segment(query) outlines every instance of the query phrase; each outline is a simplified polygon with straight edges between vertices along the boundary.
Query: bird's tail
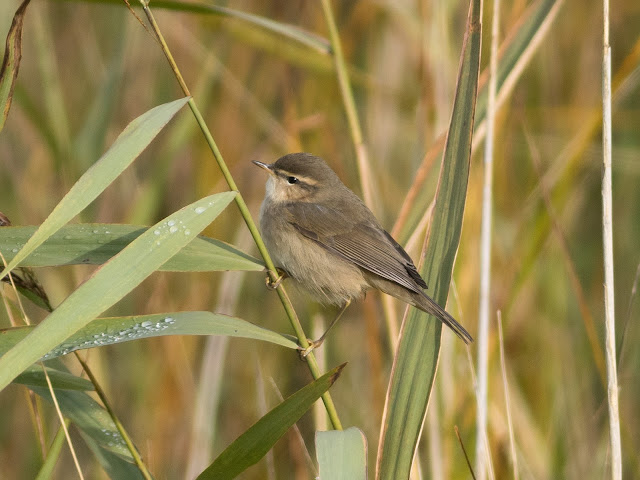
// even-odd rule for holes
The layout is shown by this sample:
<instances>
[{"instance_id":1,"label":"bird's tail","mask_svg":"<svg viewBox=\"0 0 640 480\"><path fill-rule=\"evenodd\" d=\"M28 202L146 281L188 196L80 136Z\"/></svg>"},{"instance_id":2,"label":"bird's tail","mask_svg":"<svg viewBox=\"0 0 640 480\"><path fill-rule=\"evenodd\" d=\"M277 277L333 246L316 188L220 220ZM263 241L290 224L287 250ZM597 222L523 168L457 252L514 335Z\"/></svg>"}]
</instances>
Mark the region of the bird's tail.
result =
<instances>
[{"instance_id":1,"label":"bird's tail","mask_svg":"<svg viewBox=\"0 0 640 480\"><path fill-rule=\"evenodd\" d=\"M410 290L396 283L373 274L364 274L369 285L414 306L419 309L436 317L446 325L459 337L467 344L473 341L471 335L450 315L439 305L418 287L414 290Z\"/></svg>"},{"instance_id":2,"label":"bird's tail","mask_svg":"<svg viewBox=\"0 0 640 480\"><path fill-rule=\"evenodd\" d=\"M421 310L435 316L451 329L455 334L467 344L474 341L472 337L463 326L459 323L437 303L427 295L421 291L421 295L412 292L412 296L415 302L414 305Z\"/></svg>"}]
</instances>

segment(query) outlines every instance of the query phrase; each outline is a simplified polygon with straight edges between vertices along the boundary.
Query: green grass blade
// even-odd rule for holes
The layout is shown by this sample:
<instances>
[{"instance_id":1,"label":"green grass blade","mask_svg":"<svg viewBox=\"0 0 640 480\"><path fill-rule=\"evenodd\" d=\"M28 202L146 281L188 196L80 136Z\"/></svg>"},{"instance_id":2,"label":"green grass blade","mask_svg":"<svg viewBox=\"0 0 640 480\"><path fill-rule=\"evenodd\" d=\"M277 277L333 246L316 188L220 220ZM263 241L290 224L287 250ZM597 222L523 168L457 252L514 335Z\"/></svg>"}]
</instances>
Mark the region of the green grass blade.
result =
<instances>
[{"instance_id":1,"label":"green grass blade","mask_svg":"<svg viewBox=\"0 0 640 480\"><path fill-rule=\"evenodd\" d=\"M316 432L316 454L319 466L319 480L367 480L367 444L366 439L362 431L354 426L343 431L332 430Z\"/></svg>"},{"instance_id":2,"label":"green grass blade","mask_svg":"<svg viewBox=\"0 0 640 480\"><path fill-rule=\"evenodd\" d=\"M0 131L2 131L10 110L15 82L18 75L21 57L22 48L22 33L25 13L30 0L25 0L18 9L14 17L6 39L4 55L2 65L0 69L0 106L2 109L0 116Z\"/></svg>"},{"instance_id":3,"label":"green grass blade","mask_svg":"<svg viewBox=\"0 0 640 480\"><path fill-rule=\"evenodd\" d=\"M55 468L61 453L62 449L66 444L66 440L63 429L59 425L56 435L49 445L43 463L34 480L48 480L54 478L54 474ZM71 421L65 420L67 426Z\"/></svg>"},{"instance_id":4,"label":"green grass blade","mask_svg":"<svg viewBox=\"0 0 640 480\"><path fill-rule=\"evenodd\" d=\"M84 392L74 391L64 391L56 388L56 397L63 416L74 424L79 431L83 439L92 451L103 468L112 479L132 479L143 478L132 457L131 453L125 443L111 417L104 408ZM45 479L52 478L50 473L54 468L62 446L66 440L61 428L51 446L44 463L36 479ZM48 372L53 371L60 373L69 373L63 363L58 360L47 361ZM32 391L51 402L50 392L47 386L42 387L32 387ZM34 367L41 370L40 366Z\"/></svg>"},{"instance_id":5,"label":"green grass blade","mask_svg":"<svg viewBox=\"0 0 640 480\"><path fill-rule=\"evenodd\" d=\"M115 454L101 446L90 436L81 430L81 435L86 444L96 457L98 461L110 479L117 480L143 480L144 478L140 470L134 463Z\"/></svg>"},{"instance_id":6,"label":"green grass blade","mask_svg":"<svg viewBox=\"0 0 640 480\"><path fill-rule=\"evenodd\" d=\"M39 247L21 262L22 266L38 267L83 264L99 265L105 263L146 231L149 227L133 225L109 224L76 224L63 227L44 241ZM265 268L259 260L221 241L203 236L198 236L177 254L159 268L164 271L220 271L229 270L260 271ZM33 234L37 227L31 226L3 227L0 231L0 250L9 263Z\"/></svg>"},{"instance_id":7,"label":"green grass blade","mask_svg":"<svg viewBox=\"0 0 640 480\"><path fill-rule=\"evenodd\" d=\"M100 446L124 459L133 461L131 454L107 411L97 402L84 392L65 390L56 390L55 394L63 416L70 419L74 425L91 438ZM50 391L45 387L32 387L34 392L47 400L51 401Z\"/></svg>"},{"instance_id":8,"label":"green grass blade","mask_svg":"<svg viewBox=\"0 0 640 480\"><path fill-rule=\"evenodd\" d=\"M54 389L71 390L94 390L93 384L88 380L84 378L78 377L68 372L58 370L47 366L47 373ZM33 365L16 377L13 382L31 387L40 387L49 388L41 366L39 365Z\"/></svg>"},{"instance_id":9,"label":"green grass blade","mask_svg":"<svg viewBox=\"0 0 640 480\"><path fill-rule=\"evenodd\" d=\"M92 277L79 287L53 312L26 337L0 358L0 390L7 386L15 377L48 352L61 343L122 298L187 244L215 218L235 198L236 192L226 192L204 198L176 212L145 232L109 262L96 271Z\"/></svg>"},{"instance_id":10,"label":"green grass blade","mask_svg":"<svg viewBox=\"0 0 640 480\"><path fill-rule=\"evenodd\" d=\"M235 317L203 311L180 312L121 317L99 318L92 321L43 356L42 360L46 360L64 355L78 350L116 344L146 338L173 335L221 335L265 341L293 349L297 348L297 343L284 336ZM0 330L0 355L2 355L34 330L35 326L17 327Z\"/></svg>"},{"instance_id":11,"label":"green grass blade","mask_svg":"<svg viewBox=\"0 0 640 480\"><path fill-rule=\"evenodd\" d=\"M443 158L441 174L437 191L430 236L421 273L429 287L434 299L441 305L445 305L461 231L467 188L480 56L481 34L479 0L473 0L470 9L452 115ZM442 324L435 318L413 308L401 329L398 349L394 361L388 391L377 461L377 479L394 480L409 478L410 469L423 424L438 363Z\"/></svg>"},{"instance_id":12,"label":"green grass blade","mask_svg":"<svg viewBox=\"0 0 640 480\"><path fill-rule=\"evenodd\" d=\"M155 107L131 122L119 136L107 152L90 168L82 176L58 204L25 245L16 255L5 270L0 274L0 280L48 238L79 213L101 193L142 152L159 132L189 99L183 98L172 102Z\"/></svg>"},{"instance_id":13,"label":"green grass blade","mask_svg":"<svg viewBox=\"0 0 640 480\"><path fill-rule=\"evenodd\" d=\"M197 477L198 480L230 480L234 478L246 469L260 460L286 432L313 404L324 393L328 390L338 377L345 364L335 368L313 382L307 385L286 399L263 417L226 448L214 462Z\"/></svg>"}]
</instances>

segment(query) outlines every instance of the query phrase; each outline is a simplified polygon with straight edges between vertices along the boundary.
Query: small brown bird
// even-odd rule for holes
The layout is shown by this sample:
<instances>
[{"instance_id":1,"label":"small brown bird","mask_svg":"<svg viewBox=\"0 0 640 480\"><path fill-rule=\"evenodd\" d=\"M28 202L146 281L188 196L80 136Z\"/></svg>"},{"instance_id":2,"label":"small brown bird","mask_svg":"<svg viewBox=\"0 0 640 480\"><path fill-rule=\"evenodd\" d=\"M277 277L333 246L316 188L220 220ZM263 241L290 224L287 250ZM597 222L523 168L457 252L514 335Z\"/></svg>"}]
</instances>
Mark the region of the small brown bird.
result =
<instances>
[{"instance_id":1,"label":"small brown bird","mask_svg":"<svg viewBox=\"0 0 640 480\"><path fill-rule=\"evenodd\" d=\"M352 300L361 298L368 289L378 289L438 318L449 327L466 343L473 340L469 333L450 315L423 291L427 286L408 254L383 228L369 209L339 178L323 159L307 153L293 153L282 157L272 164L253 161L269 173L264 200L261 207L260 224L264 241L276 266L284 271L321 303L341 306L342 310L321 338L312 344L313 349L321 344L326 334Z\"/></svg>"}]
</instances>

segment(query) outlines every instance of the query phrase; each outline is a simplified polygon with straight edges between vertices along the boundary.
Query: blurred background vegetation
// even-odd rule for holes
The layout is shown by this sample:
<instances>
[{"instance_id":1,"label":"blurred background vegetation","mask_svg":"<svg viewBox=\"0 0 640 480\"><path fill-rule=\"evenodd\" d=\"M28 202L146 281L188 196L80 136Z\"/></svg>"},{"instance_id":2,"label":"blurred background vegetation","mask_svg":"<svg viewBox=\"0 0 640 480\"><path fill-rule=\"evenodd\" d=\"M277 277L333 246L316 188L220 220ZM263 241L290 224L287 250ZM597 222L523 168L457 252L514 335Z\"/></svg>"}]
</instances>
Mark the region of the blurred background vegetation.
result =
<instances>
[{"instance_id":1,"label":"blurred background vegetation","mask_svg":"<svg viewBox=\"0 0 640 480\"><path fill-rule=\"evenodd\" d=\"M520 478L603 479L608 473L608 426L606 394L598 364L604 346L601 211L601 131L597 120L601 110L601 4L567 1L498 114L496 125L492 311L502 311L508 384ZM25 19L23 58L11 112L0 138L0 210L16 225L40 224L82 173L104 152L123 128L145 110L183 95L155 41L121 4L33 0ZM272 161L290 151L308 151L324 157L348 185L361 194L353 149L330 55L234 18L155 9L157 20L219 147L256 219L266 178L249 160ZM90 350L88 360L156 478L188 478L279 401L273 385L286 396L310 381L310 374L294 352L249 340L193 337L163 337ZM369 154L380 220L390 231L424 156L448 125L468 5L465 1L334 1L335 12ZM613 173L616 301L624 478L640 478L640 353L633 345L640 341L640 306L633 296L640 259L640 2L627 0L612 5L613 74L622 70L613 106ZM191 115L185 109L114 184L80 216L79 221L151 224L184 205L226 186ZM332 391L344 426L358 425L368 437L370 458L375 456L392 354L379 296L371 293L365 301L351 307L320 352L327 366L350 362ZM223 274L156 273L107 313L115 315L204 309L231 314L280 332L292 333L276 295L265 288L263 273L228 272ZM454 430L456 424L469 453L475 440L474 345L469 350L445 329L439 370L420 447L423 478L470 478ZM476 331L482 158L473 154L463 233L448 308L474 336ZM0 394L0 466L2 478L34 478L41 463L40 447L24 387L13 385ZM490 335L489 442L495 478L511 478L512 472L496 322ZM298 27L327 39L326 25L319 2L231 0L223 5ZM315 478L296 432L291 431L266 458L240 478ZM55 307L94 270L88 266L38 269L37 274ZM258 255L239 214L230 206L205 233ZM530 2L503 2L501 39L514 29ZM334 315L293 292L293 301L310 334L311 320ZM71 431L87 478L106 478L80 438ZM0 3L0 31L4 39L19 2L11 0ZM310 414L299 423L302 437L312 454L314 419ZM74 466L65 450L54 478L74 478ZM43 401L44 428L49 437L59 426L54 411ZM488 65L490 15L485 13L482 66ZM437 161L423 188L434 194L438 171ZM211 452L197 435L202 428L215 434ZM585 312L593 317L596 344L590 343ZM46 312L27 305L32 321L41 321ZM6 310L1 308L0 327L9 326ZM421 242L415 242L410 254L417 259ZM70 358L67 365L77 374L81 368ZM552 210L542 201L548 194Z\"/></svg>"}]
</instances>

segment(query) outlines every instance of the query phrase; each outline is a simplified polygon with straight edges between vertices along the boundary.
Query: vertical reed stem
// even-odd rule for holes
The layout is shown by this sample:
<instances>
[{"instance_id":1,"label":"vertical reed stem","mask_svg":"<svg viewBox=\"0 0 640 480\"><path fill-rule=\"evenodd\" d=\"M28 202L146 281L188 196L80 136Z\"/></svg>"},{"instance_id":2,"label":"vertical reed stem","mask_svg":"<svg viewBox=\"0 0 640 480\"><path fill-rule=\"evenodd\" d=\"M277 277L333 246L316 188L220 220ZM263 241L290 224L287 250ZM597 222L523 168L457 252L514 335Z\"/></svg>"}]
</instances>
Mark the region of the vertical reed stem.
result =
<instances>
[{"instance_id":1,"label":"vertical reed stem","mask_svg":"<svg viewBox=\"0 0 640 480\"><path fill-rule=\"evenodd\" d=\"M488 349L491 282L491 252L493 177L494 135L496 104L497 49L498 45L499 17L500 0L494 0L491 39L490 73L489 80L485 146L484 157L484 175L482 209L480 259L480 287L478 341L477 359L478 365L478 374L476 398L477 402L475 470L478 479L482 480L486 478L487 453L489 449L487 442L488 364Z\"/></svg>"},{"instance_id":2,"label":"vertical reed stem","mask_svg":"<svg viewBox=\"0 0 640 480\"><path fill-rule=\"evenodd\" d=\"M603 139L603 166L602 183L603 223L604 275L604 293L606 344L605 345L608 386L607 390L609 415L611 459L611 479L616 480L622 480L622 463L618 398L618 389L616 357L614 275L613 256L612 210L612 183L611 90L611 48L609 40L609 0L603 0L603 50L602 73L603 125L602 133Z\"/></svg>"}]
</instances>

